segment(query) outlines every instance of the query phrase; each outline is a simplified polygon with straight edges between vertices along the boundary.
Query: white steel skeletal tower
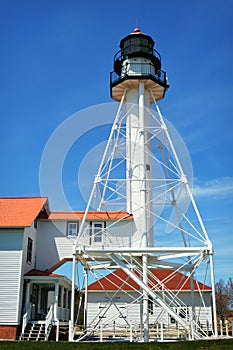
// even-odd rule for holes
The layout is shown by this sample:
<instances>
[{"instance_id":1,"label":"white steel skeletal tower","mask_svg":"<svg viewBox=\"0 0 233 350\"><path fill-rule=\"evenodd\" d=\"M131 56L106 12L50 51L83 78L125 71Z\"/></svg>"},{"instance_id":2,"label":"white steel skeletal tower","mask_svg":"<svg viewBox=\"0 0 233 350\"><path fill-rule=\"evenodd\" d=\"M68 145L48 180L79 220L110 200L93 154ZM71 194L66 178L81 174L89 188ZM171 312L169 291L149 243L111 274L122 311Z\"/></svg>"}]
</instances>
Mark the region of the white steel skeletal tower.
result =
<instances>
[{"instance_id":1,"label":"white steel skeletal tower","mask_svg":"<svg viewBox=\"0 0 233 350\"><path fill-rule=\"evenodd\" d=\"M162 115L157 104L158 100L162 99L168 87L168 83L165 72L161 70L161 58L159 53L154 50L154 42L151 37L142 33L138 28L121 40L120 51L114 56L114 70L111 74L110 85L112 98L120 103L99 168L84 215L74 249L73 258L73 287L72 308L74 312L74 289L77 261L84 267L85 285L79 292L84 295L84 332L78 336L79 342L96 333L102 341L105 329L110 335L111 323L116 327L116 318L120 316L124 320L132 341L132 324L128 316L130 306L140 301L139 324L133 326L139 330L136 339L147 342L153 337L153 331L163 326L164 315L171 318L178 329L182 330L188 340L217 334L214 283L213 258L213 248L193 197L190 171L191 166L183 144L177 139L177 135ZM112 276L119 270L123 271L127 277L112 297L106 289L105 305L91 322L88 317L88 279L91 275L101 285L101 277L107 279L110 272ZM95 210L99 217L109 214L109 220L103 226L100 220L93 227L88 220L89 212ZM212 290L212 309L205 306L205 291L201 288L210 283ZM126 293L131 300L125 307L117 305L117 293ZM158 279L152 271L165 269L172 272L163 280ZM190 287L188 305L180 296L188 280ZM167 286L180 272L183 277L172 291ZM201 315L208 312L208 325L201 324ZM151 318L151 305L159 311ZM198 292L199 308L193 301ZM129 289L135 291L137 298L130 296ZM72 320L73 331L75 324L73 311ZM182 152L178 154L181 146ZM130 285L128 289L123 286Z\"/></svg>"}]
</instances>

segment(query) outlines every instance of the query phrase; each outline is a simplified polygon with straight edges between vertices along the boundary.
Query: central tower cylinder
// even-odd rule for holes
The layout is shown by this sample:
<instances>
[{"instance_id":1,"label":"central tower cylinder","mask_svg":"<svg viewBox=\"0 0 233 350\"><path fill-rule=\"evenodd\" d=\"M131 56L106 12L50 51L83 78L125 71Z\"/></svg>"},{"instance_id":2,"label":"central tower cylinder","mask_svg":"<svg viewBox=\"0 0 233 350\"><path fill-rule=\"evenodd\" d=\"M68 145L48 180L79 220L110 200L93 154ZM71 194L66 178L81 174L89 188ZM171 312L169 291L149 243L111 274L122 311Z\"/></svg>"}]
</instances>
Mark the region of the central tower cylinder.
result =
<instances>
[{"instance_id":1,"label":"central tower cylinder","mask_svg":"<svg viewBox=\"0 0 233 350\"><path fill-rule=\"evenodd\" d=\"M126 109L126 175L127 183L126 185L127 201L126 205L128 213L133 214L135 225L135 230L132 243L135 246L145 247L153 245L153 237L152 218L150 214L152 205L151 200L151 184L150 180L152 177L152 169L150 153L149 129L148 129L150 120L148 110L150 107L150 103L149 92L145 89L144 82L142 81L138 83L137 88L131 89L127 92L125 105Z\"/></svg>"}]
</instances>

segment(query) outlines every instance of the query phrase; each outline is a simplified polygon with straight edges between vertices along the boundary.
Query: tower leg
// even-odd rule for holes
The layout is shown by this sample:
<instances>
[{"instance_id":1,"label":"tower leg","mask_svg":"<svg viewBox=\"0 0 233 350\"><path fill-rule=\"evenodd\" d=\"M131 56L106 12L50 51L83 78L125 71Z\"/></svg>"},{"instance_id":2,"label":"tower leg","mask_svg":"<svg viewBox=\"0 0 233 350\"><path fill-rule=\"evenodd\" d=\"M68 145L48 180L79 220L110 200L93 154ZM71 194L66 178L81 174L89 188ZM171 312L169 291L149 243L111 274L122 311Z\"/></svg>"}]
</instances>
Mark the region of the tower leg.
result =
<instances>
[{"instance_id":1,"label":"tower leg","mask_svg":"<svg viewBox=\"0 0 233 350\"><path fill-rule=\"evenodd\" d=\"M72 341L73 339L74 322L74 318L75 300L75 284L77 263L76 262L76 255L74 252L73 256L72 267L72 285L71 302L71 318L69 324L69 341Z\"/></svg>"},{"instance_id":2,"label":"tower leg","mask_svg":"<svg viewBox=\"0 0 233 350\"><path fill-rule=\"evenodd\" d=\"M88 273L87 269L84 270L85 282L85 291L84 308L84 328L86 332L87 326L87 306L88 290Z\"/></svg>"},{"instance_id":3,"label":"tower leg","mask_svg":"<svg viewBox=\"0 0 233 350\"><path fill-rule=\"evenodd\" d=\"M218 336L217 321L216 301L215 288L214 268L213 258L213 254L211 254L210 257L210 266L211 276L212 292L212 296L213 314L214 332L214 336L216 337Z\"/></svg>"},{"instance_id":4,"label":"tower leg","mask_svg":"<svg viewBox=\"0 0 233 350\"><path fill-rule=\"evenodd\" d=\"M142 319L143 321L144 341L144 342L148 342L149 340L149 324L148 305L148 294L146 290L143 290L143 305L142 309L143 315ZM142 257L143 276L143 281L146 285L148 284L148 280L147 265L148 265L147 256L145 253Z\"/></svg>"}]
</instances>

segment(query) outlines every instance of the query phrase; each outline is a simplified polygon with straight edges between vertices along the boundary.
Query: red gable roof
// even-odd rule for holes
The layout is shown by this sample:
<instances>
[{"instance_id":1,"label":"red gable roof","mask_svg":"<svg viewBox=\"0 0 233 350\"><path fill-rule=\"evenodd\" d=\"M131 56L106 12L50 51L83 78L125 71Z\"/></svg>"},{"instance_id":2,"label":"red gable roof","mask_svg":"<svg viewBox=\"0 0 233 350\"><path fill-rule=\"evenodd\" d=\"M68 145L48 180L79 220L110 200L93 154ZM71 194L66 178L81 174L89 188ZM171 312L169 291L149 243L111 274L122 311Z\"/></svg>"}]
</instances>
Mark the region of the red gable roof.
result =
<instances>
[{"instance_id":1,"label":"red gable roof","mask_svg":"<svg viewBox=\"0 0 233 350\"><path fill-rule=\"evenodd\" d=\"M45 205L48 200L48 197L18 197L16 198L0 198L0 227L27 227L31 225L42 209Z\"/></svg>"},{"instance_id":2,"label":"red gable roof","mask_svg":"<svg viewBox=\"0 0 233 350\"><path fill-rule=\"evenodd\" d=\"M109 291L115 291L119 289L127 291L132 290L139 290L139 286L122 270L116 270L115 272L108 275L93 283L88 286L88 291L103 291L103 289ZM153 288L153 286L157 284L156 277L170 290L191 290L190 278L182 273L171 270L166 269L162 270L151 269L148 278L149 282L148 285ZM198 286L202 290L211 291L210 287L199 282L194 279L194 290L198 290Z\"/></svg>"},{"instance_id":3,"label":"red gable roof","mask_svg":"<svg viewBox=\"0 0 233 350\"><path fill-rule=\"evenodd\" d=\"M105 211L89 211L87 215L87 220L97 220L95 221L102 220L121 220L119 219L132 220L133 216L124 211L113 211L109 212ZM72 212L62 211L53 211L55 212L51 212L48 218L50 220L82 220L83 217L85 212L83 211L76 211Z\"/></svg>"}]
</instances>

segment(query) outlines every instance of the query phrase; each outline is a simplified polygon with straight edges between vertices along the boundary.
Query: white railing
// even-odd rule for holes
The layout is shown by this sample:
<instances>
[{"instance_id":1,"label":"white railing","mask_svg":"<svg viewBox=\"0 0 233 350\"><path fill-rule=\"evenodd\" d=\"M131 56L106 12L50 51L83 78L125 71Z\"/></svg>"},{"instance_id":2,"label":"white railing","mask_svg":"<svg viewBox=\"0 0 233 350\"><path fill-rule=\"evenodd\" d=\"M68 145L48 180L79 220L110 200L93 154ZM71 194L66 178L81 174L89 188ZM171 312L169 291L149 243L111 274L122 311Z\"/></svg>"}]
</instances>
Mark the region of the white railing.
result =
<instances>
[{"instance_id":1,"label":"white railing","mask_svg":"<svg viewBox=\"0 0 233 350\"><path fill-rule=\"evenodd\" d=\"M48 335L48 330L49 326L51 323L54 315L53 314L54 307L52 303L51 305L45 319L45 335L47 339Z\"/></svg>"},{"instance_id":2,"label":"white railing","mask_svg":"<svg viewBox=\"0 0 233 350\"><path fill-rule=\"evenodd\" d=\"M220 320L218 325L219 325L218 329L218 333L222 338L224 336L228 337L232 336L233 338L233 320L229 321L230 320L226 320L224 321Z\"/></svg>"},{"instance_id":3,"label":"white railing","mask_svg":"<svg viewBox=\"0 0 233 350\"><path fill-rule=\"evenodd\" d=\"M29 320L30 320L31 312L31 304L29 304L27 308L26 312L23 316L22 329L22 334L24 334L25 329Z\"/></svg>"}]
</instances>

